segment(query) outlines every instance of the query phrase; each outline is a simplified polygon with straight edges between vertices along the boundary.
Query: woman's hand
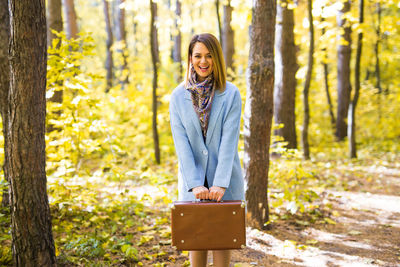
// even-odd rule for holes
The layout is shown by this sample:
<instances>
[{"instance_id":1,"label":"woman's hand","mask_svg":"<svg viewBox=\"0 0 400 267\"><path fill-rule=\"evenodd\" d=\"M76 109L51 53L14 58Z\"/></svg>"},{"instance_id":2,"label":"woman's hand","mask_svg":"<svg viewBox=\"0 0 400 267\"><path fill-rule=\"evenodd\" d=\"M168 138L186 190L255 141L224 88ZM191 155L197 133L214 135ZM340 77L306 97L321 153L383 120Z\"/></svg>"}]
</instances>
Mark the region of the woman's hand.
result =
<instances>
[{"instance_id":1,"label":"woman's hand","mask_svg":"<svg viewBox=\"0 0 400 267\"><path fill-rule=\"evenodd\" d=\"M209 199L209 191L206 187L202 186L199 186L194 188L193 187L192 191L195 196L196 199Z\"/></svg>"},{"instance_id":2,"label":"woman's hand","mask_svg":"<svg viewBox=\"0 0 400 267\"><path fill-rule=\"evenodd\" d=\"M216 186L212 186L209 191L209 199L212 200L221 201L222 198L224 194L226 189L221 187Z\"/></svg>"}]
</instances>

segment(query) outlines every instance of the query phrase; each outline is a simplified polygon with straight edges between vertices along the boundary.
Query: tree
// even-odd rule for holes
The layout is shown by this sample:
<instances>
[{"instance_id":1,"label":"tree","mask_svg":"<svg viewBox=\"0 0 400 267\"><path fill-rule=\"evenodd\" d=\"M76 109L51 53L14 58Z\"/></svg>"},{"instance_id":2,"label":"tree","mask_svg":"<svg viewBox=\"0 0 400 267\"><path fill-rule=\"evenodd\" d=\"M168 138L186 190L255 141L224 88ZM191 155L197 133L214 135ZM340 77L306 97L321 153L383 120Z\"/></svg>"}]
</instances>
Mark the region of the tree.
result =
<instances>
[{"instance_id":1,"label":"tree","mask_svg":"<svg viewBox=\"0 0 400 267\"><path fill-rule=\"evenodd\" d=\"M357 46L355 66L355 91L353 99L350 103L349 114L349 127L348 131L349 141L349 149L351 158L357 158L356 138L355 133L356 132L355 125L356 127L355 118L356 106L358 101L360 88L360 66L362 47L363 34L361 30L358 34L357 42ZM364 1L360 0L359 5L359 24L362 25L364 21Z\"/></svg>"},{"instance_id":2,"label":"tree","mask_svg":"<svg viewBox=\"0 0 400 267\"><path fill-rule=\"evenodd\" d=\"M223 36L221 23L219 12L220 6L220 2L221 1L217 0L215 2L216 11L217 23L219 35L219 40L222 47L223 45L223 43L222 34Z\"/></svg>"},{"instance_id":3,"label":"tree","mask_svg":"<svg viewBox=\"0 0 400 267\"><path fill-rule=\"evenodd\" d=\"M308 6L309 31L310 43L309 48L307 72L303 92L304 117L303 122L302 138L303 152L304 152L303 157L306 159L310 159L309 147L308 136L308 131L310 115L309 108L309 100L308 102L309 94L309 90L311 81L313 64L314 58L313 60L314 46L314 29L313 25L312 6L312 0L307 0Z\"/></svg>"},{"instance_id":4,"label":"tree","mask_svg":"<svg viewBox=\"0 0 400 267\"><path fill-rule=\"evenodd\" d=\"M104 10L104 14L106 26L107 37L106 46L107 52L106 61L105 65L107 73L106 74L106 81L107 85L106 88L106 92L108 92L112 86L113 84L113 53L111 49L111 48L113 44L113 36L110 18L109 5L108 1L107 0L103 0Z\"/></svg>"},{"instance_id":5,"label":"tree","mask_svg":"<svg viewBox=\"0 0 400 267\"><path fill-rule=\"evenodd\" d=\"M295 121L295 107L296 85L296 77L295 77L298 67L296 60L296 46L294 40L294 14L293 9L288 8L288 0L283 0L277 6L277 21L276 25L275 54L275 77L274 100L274 116L276 124L283 124L283 128L275 129L275 134L282 137L288 143L287 148L297 148L297 143Z\"/></svg>"},{"instance_id":6,"label":"tree","mask_svg":"<svg viewBox=\"0 0 400 267\"><path fill-rule=\"evenodd\" d=\"M269 215L267 194L268 186L269 152L272 119L273 113L274 66L274 47L276 4L275 0L254 0L252 8L252 22L250 30L250 46L247 81L247 90L246 105L244 117L244 163L245 177L247 184L246 198L248 205L249 224L259 228L264 228L264 224L269 220Z\"/></svg>"},{"instance_id":7,"label":"tree","mask_svg":"<svg viewBox=\"0 0 400 267\"><path fill-rule=\"evenodd\" d=\"M151 17L150 30L150 43L152 59L153 71L153 96L152 107L153 115L152 120L153 138L154 142L155 156L157 164L160 164L160 157L159 140L157 126L157 97L158 75L158 67L160 63L158 45L158 37L157 28L155 23L157 16L157 4L150 0Z\"/></svg>"},{"instance_id":8,"label":"tree","mask_svg":"<svg viewBox=\"0 0 400 267\"><path fill-rule=\"evenodd\" d=\"M377 37L374 48L375 54L375 60L376 58L375 65L376 84L376 88L378 88L378 92L381 93L382 91L381 83L380 66L379 53L380 55L380 47L379 47L381 39L381 18L382 10L380 0L376 5L378 18L377 19L376 33Z\"/></svg>"},{"instance_id":9,"label":"tree","mask_svg":"<svg viewBox=\"0 0 400 267\"><path fill-rule=\"evenodd\" d=\"M63 29L62 10L62 5L61 0L48 0L47 25L48 23L48 46L52 45L52 40L56 38L57 38L55 34L52 33L52 29L60 33Z\"/></svg>"},{"instance_id":10,"label":"tree","mask_svg":"<svg viewBox=\"0 0 400 267\"><path fill-rule=\"evenodd\" d=\"M347 135L347 125L346 121L347 117L351 91L350 74L351 44L351 29L349 21L346 18L347 13L350 11L350 2L351 1L347 0L342 1L343 7L338 13L337 22L341 30L339 44L337 48L338 59L337 66L337 79L338 101L336 121L336 134L337 140L342 141Z\"/></svg>"},{"instance_id":11,"label":"tree","mask_svg":"<svg viewBox=\"0 0 400 267\"><path fill-rule=\"evenodd\" d=\"M229 70L230 69L233 73L234 69L233 65L234 45L234 32L231 26L232 12L233 9L230 4L230 0L225 3L223 7L224 13L223 20L222 41L222 46L227 69ZM228 76L232 76L229 71L228 72Z\"/></svg>"},{"instance_id":12,"label":"tree","mask_svg":"<svg viewBox=\"0 0 400 267\"><path fill-rule=\"evenodd\" d=\"M47 20L48 32L47 34L48 46L52 45L54 39L58 38L60 40L56 35L52 32L53 30L59 32L63 31L62 8L61 0L49 0L48 3L48 12ZM49 101L57 103L62 103L63 99L63 91L61 90L56 90L53 95L49 100ZM52 127L48 127L48 131L51 132L50 131L54 130L54 127L50 126ZM62 112L56 112L59 116ZM62 82L60 81L59 85L62 85ZM60 43L58 43L58 46L60 46Z\"/></svg>"},{"instance_id":13,"label":"tree","mask_svg":"<svg viewBox=\"0 0 400 267\"><path fill-rule=\"evenodd\" d=\"M0 1L0 21L5 22L0 24L0 99L2 123L3 129L5 158L3 166L4 176L5 180L9 182L10 180L8 172L8 161L9 161L7 152L8 148L7 128L9 115L8 110L8 103L10 71L9 65L8 54L8 48L10 32L9 16L8 5L8 1ZM2 206L4 207L9 206L9 199L8 186L2 193Z\"/></svg>"},{"instance_id":14,"label":"tree","mask_svg":"<svg viewBox=\"0 0 400 267\"><path fill-rule=\"evenodd\" d=\"M172 53L173 61L178 64L179 64L179 75L177 76L177 80L180 81L182 80L182 71L183 73L182 65L181 46L181 42L182 36L181 38L180 22L178 22L181 18L181 4L180 0L176 0L175 19L176 35L175 33L174 40L174 47Z\"/></svg>"},{"instance_id":15,"label":"tree","mask_svg":"<svg viewBox=\"0 0 400 267\"><path fill-rule=\"evenodd\" d=\"M332 127L334 130L335 126L335 117L333 111L333 106L330 93L328 76L329 78L329 68L327 63L328 57L327 49L325 45L322 49L323 55L322 63L324 74L324 80L325 90L327 97L328 107L331 120ZM325 34L326 30L325 26L322 26L322 36ZM325 19L322 15L321 20L322 24L325 20Z\"/></svg>"},{"instance_id":16,"label":"tree","mask_svg":"<svg viewBox=\"0 0 400 267\"><path fill-rule=\"evenodd\" d=\"M77 18L75 10L74 0L63 0L63 3L66 21L67 26L66 29L67 38L69 39L73 38L77 38L78 31Z\"/></svg>"},{"instance_id":17,"label":"tree","mask_svg":"<svg viewBox=\"0 0 400 267\"><path fill-rule=\"evenodd\" d=\"M49 204L46 191L45 150L46 81L47 53L45 0L10 0L9 4L11 32L10 39L10 68L9 115L7 131L9 162L11 212L12 251L15 266L56 266L54 240L53 242Z\"/></svg>"},{"instance_id":18,"label":"tree","mask_svg":"<svg viewBox=\"0 0 400 267\"><path fill-rule=\"evenodd\" d=\"M126 83L127 85L129 78L129 73L127 61L128 54L127 49L126 31L125 26L125 0L118 0L117 12L116 29L117 29L116 34L116 39L119 43L120 49L119 47L118 51L122 56L122 63L120 67L121 72L120 83L123 89Z\"/></svg>"}]
</instances>

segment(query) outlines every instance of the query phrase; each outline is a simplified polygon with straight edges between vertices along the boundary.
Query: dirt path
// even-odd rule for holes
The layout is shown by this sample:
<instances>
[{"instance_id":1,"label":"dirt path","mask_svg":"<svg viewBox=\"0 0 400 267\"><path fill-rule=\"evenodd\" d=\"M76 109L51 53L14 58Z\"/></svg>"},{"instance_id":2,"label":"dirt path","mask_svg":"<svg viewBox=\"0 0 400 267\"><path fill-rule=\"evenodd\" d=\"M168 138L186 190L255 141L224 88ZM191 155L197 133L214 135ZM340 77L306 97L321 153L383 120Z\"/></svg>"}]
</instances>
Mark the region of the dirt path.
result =
<instances>
[{"instance_id":1,"label":"dirt path","mask_svg":"<svg viewBox=\"0 0 400 267\"><path fill-rule=\"evenodd\" d=\"M233 251L232 266L237 267L260 266L310 266L314 267L331 266L348 266L361 267L380 266L391 267L400 266L400 166L388 167L377 166L372 165L368 167L354 166L331 169L329 175L333 174L347 184L346 191L329 189L322 193L322 203L329 203L329 212L323 215L329 216L329 223L307 222L305 225L295 218L274 221L271 226L271 230L263 231L247 228L247 246L244 250ZM142 262L144 266L187 266L187 253L178 252L173 250L168 242L168 238L159 236L156 232L154 240L148 244L149 248L155 245L161 245L161 249L166 252L165 256ZM140 199L142 194L149 194L161 198L167 193L173 195L174 185L168 186L168 190L150 186L140 187L140 191L132 190ZM165 206L153 215L168 220L169 211ZM164 234L168 229L169 225L165 224ZM209 253L209 262L212 262L211 253ZM327 175L322 169L321 176ZM308 221L302 217L301 222Z\"/></svg>"}]
</instances>

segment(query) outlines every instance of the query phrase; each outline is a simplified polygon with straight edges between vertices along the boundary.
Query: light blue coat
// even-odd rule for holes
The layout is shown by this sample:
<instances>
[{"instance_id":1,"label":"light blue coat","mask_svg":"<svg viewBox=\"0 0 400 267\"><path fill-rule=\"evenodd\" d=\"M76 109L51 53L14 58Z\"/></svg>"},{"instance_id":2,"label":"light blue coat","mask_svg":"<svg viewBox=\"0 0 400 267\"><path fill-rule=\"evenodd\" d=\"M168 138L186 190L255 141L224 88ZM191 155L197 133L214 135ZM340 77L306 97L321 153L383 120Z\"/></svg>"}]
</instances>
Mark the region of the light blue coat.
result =
<instances>
[{"instance_id":1,"label":"light blue coat","mask_svg":"<svg viewBox=\"0 0 400 267\"><path fill-rule=\"evenodd\" d=\"M222 200L244 200L244 187L243 176L238 153L238 144L240 128L241 104L241 98L238 88L231 83L227 82L226 88L223 92L217 90L214 97L211 110L206 138L204 143L199 119L192 105L191 93L185 89L183 83L178 86L172 93L170 103L170 116L171 128L179 164L178 171L178 182L179 200L184 201L190 201L195 200L194 194L190 191L195 187L204 185L204 180L206 176L209 187L214 186L224 187L226 190Z\"/></svg>"}]
</instances>

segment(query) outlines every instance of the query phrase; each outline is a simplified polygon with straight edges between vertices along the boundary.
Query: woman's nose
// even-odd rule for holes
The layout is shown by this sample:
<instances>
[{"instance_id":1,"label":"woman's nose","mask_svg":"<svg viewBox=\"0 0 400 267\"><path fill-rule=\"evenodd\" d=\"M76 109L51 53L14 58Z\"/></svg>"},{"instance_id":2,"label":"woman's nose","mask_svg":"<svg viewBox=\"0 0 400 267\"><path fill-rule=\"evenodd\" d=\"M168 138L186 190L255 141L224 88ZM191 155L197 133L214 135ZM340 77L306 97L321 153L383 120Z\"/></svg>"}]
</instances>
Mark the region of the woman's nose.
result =
<instances>
[{"instance_id":1,"label":"woman's nose","mask_svg":"<svg viewBox=\"0 0 400 267\"><path fill-rule=\"evenodd\" d=\"M207 61L205 57L202 57L200 62L202 63L206 63Z\"/></svg>"}]
</instances>

